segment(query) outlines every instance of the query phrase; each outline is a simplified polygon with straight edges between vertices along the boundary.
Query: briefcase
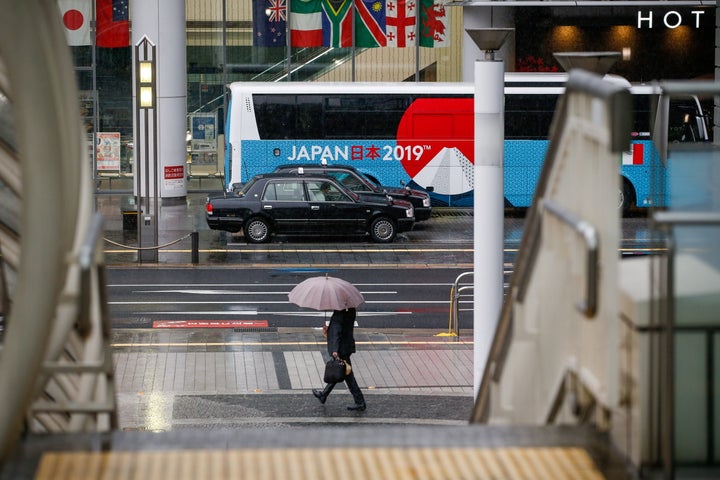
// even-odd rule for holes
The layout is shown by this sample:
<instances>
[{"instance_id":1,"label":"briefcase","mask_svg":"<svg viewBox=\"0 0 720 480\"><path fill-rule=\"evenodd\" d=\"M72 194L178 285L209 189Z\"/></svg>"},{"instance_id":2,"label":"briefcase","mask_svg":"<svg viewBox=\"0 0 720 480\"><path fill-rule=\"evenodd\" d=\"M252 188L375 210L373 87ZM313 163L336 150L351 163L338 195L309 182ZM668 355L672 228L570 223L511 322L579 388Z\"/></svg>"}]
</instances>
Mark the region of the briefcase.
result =
<instances>
[{"instance_id":1,"label":"briefcase","mask_svg":"<svg viewBox=\"0 0 720 480\"><path fill-rule=\"evenodd\" d=\"M333 358L326 363L324 375L324 381L327 383L337 383L341 382L345 379L346 373L346 363L342 360Z\"/></svg>"}]
</instances>

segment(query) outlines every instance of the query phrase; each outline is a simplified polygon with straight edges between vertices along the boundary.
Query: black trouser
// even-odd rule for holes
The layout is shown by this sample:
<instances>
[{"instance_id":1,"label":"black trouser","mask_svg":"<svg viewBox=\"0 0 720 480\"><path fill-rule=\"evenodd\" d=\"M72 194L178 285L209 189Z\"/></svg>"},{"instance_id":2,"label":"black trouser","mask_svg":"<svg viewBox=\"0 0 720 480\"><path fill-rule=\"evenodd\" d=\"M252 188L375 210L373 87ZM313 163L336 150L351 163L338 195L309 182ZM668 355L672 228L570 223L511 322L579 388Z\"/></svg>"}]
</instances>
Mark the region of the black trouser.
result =
<instances>
[{"instance_id":1,"label":"black trouser","mask_svg":"<svg viewBox=\"0 0 720 480\"><path fill-rule=\"evenodd\" d=\"M352 395L356 405L361 405L365 403L363 394L355 378L353 369L349 375L345 377L345 382L349 391ZM337 383L328 383L323 391L323 396L328 396L333 389ZM348 358L344 359L346 362L352 366L349 355Z\"/></svg>"}]
</instances>

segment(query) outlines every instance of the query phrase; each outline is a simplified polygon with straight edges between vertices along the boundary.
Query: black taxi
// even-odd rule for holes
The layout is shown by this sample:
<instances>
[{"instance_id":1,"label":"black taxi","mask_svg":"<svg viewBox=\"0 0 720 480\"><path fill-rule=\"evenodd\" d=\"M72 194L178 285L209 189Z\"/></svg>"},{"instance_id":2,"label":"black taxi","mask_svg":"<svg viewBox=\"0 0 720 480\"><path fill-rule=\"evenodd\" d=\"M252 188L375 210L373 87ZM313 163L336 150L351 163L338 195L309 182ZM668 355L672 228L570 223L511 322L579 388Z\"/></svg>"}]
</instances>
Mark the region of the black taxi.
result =
<instances>
[{"instance_id":1,"label":"black taxi","mask_svg":"<svg viewBox=\"0 0 720 480\"><path fill-rule=\"evenodd\" d=\"M225 192L208 196L206 203L206 219L210 229L234 232L243 231L247 241L251 243L269 242L274 234L327 236L334 235L368 235L374 242L385 243L392 242L398 233L412 230L415 220L414 209L411 203L388 196L364 195L348 189L331 176L314 173L306 174L301 170L289 173L274 173L258 175L245 184L236 192Z\"/></svg>"}]
</instances>

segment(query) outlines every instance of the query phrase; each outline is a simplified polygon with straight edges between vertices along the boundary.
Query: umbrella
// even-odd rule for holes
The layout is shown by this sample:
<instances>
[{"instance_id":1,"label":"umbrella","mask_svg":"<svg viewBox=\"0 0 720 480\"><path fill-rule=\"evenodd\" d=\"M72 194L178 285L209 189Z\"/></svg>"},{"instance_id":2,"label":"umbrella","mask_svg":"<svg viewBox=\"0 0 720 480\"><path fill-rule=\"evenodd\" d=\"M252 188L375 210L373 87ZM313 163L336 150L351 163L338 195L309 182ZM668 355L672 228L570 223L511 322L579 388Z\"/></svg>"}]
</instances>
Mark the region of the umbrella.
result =
<instances>
[{"instance_id":1,"label":"umbrella","mask_svg":"<svg viewBox=\"0 0 720 480\"><path fill-rule=\"evenodd\" d=\"M348 308L355 308L364 303L364 297L354 285L344 280L326 275L323 277L313 277L305 280L300 283L291 290L288 296L290 302L301 307L324 311L333 310L342 310Z\"/></svg>"}]
</instances>

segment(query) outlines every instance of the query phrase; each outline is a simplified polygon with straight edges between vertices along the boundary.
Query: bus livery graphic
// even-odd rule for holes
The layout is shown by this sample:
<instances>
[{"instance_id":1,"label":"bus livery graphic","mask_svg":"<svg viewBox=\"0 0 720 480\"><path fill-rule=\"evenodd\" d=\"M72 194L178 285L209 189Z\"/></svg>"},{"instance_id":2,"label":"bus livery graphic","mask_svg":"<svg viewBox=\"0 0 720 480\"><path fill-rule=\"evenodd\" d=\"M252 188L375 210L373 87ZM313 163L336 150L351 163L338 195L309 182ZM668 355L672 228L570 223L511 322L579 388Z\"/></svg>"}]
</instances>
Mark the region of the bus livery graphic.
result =
<instances>
[{"instance_id":1,"label":"bus livery graphic","mask_svg":"<svg viewBox=\"0 0 720 480\"><path fill-rule=\"evenodd\" d=\"M226 188L245 182L255 175L272 171L279 165L291 163L348 164L390 186L406 185L428 191L435 206L473 206L474 110L472 83L268 83L250 82L230 84L226 133ZM567 74L507 73L505 88L504 186L506 206L528 207L531 203L549 142L548 133L558 97L563 93ZM622 207L664 205L665 168L650 137L652 104L659 92L655 86L631 86L625 81L634 97L632 149L618 158ZM669 138L679 141L708 141L708 131L699 102L695 97L674 101L670 106Z\"/></svg>"}]
</instances>

